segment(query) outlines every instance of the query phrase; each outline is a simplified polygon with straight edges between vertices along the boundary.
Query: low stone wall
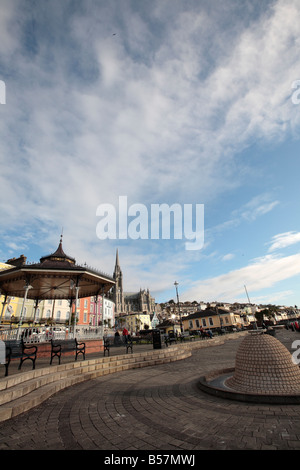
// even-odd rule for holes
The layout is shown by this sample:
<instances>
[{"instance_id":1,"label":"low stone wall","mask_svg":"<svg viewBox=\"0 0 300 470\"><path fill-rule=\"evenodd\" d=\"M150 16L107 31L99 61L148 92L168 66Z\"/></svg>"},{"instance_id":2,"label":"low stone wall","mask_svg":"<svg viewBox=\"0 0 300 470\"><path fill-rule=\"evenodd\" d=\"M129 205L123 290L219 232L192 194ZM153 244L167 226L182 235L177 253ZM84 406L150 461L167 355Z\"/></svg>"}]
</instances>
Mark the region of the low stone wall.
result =
<instances>
[{"instance_id":1,"label":"low stone wall","mask_svg":"<svg viewBox=\"0 0 300 470\"><path fill-rule=\"evenodd\" d=\"M104 348L103 346L103 342L102 338L97 340L92 340L78 341L80 344L80 342L84 342L86 346L86 354L91 354L103 352ZM46 343L36 343L32 344L28 343L28 346L37 346L38 350L37 351L37 359L40 358L49 358L50 361L51 353L51 344L52 343L48 342ZM72 356L74 355L74 351L69 351L62 354L65 356ZM18 359L11 359L14 360L20 360Z\"/></svg>"}]
</instances>

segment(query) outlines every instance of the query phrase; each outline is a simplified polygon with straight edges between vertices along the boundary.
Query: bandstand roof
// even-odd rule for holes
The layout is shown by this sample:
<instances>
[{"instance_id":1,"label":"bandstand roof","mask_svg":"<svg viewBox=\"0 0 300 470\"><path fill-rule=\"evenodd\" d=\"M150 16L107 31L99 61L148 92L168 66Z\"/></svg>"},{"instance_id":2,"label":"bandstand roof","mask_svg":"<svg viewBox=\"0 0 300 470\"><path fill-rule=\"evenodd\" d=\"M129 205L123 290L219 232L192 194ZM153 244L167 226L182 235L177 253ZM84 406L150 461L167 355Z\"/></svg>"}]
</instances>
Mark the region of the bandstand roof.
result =
<instances>
[{"instance_id":1,"label":"bandstand roof","mask_svg":"<svg viewBox=\"0 0 300 470\"><path fill-rule=\"evenodd\" d=\"M0 271L0 290L3 295L13 296L23 298L25 293L25 286L29 284L31 287L28 291L27 298L36 300L55 299L74 299L76 296L76 287L78 287L78 298L86 297L108 293L115 283L112 277L88 267L77 265L75 259L65 254L62 247L62 237L57 250L53 253L47 256L41 258L39 263L33 264L24 264L6 269Z\"/></svg>"}]
</instances>

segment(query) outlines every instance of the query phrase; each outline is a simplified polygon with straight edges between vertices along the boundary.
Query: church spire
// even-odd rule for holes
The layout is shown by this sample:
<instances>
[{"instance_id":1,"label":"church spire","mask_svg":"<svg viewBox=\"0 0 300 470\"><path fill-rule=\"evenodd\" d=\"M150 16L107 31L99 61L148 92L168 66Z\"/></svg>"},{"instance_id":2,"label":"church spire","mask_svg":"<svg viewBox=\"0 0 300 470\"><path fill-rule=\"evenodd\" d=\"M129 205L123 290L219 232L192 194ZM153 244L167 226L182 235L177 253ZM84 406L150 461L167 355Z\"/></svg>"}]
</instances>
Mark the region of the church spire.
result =
<instances>
[{"instance_id":1,"label":"church spire","mask_svg":"<svg viewBox=\"0 0 300 470\"><path fill-rule=\"evenodd\" d=\"M116 278L120 276L121 275L122 277L122 274L119 262L119 257L118 250L117 248L116 254L116 258L114 272L114 278Z\"/></svg>"},{"instance_id":2,"label":"church spire","mask_svg":"<svg viewBox=\"0 0 300 470\"><path fill-rule=\"evenodd\" d=\"M116 267L120 267L119 263L119 259L118 250L117 248L116 255L116 261L115 265Z\"/></svg>"},{"instance_id":3,"label":"church spire","mask_svg":"<svg viewBox=\"0 0 300 470\"><path fill-rule=\"evenodd\" d=\"M115 303L116 313L120 313L123 312L124 308L124 303L123 286L122 273L119 262L119 257L118 250L117 248L115 267L113 277L115 281L115 285L113 289L113 300Z\"/></svg>"}]
</instances>

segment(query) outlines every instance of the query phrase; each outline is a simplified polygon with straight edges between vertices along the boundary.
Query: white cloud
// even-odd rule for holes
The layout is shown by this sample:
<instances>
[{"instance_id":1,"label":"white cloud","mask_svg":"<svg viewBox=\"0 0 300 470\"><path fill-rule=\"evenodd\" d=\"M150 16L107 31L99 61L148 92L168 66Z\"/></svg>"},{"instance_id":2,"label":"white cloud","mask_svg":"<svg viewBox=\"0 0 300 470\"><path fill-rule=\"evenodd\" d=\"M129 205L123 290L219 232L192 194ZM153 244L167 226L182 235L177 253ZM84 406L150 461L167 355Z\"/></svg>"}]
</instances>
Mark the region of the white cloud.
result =
<instances>
[{"instance_id":1,"label":"white cloud","mask_svg":"<svg viewBox=\"0 0 300 470\"><path fill-rule=\"evenodd\" d=\"M232 260L235 256L234 254L230 253L227 254L222 257L222 261L227 261Z\"/></svg>"},{"instance_id":2,"label":"white cloud","mask_svg":"<svg viewBox=\"0 0 300 470\"><path fill-rule=\"evenodd\" d=\"M232 230L236 228L245 222L249 223L253 223L259 218L272 211L276 207L281 203L277 200L273 200L272 195L268 193L263 193L254 197L248 202L232 212L229 219L211 228L206 231L206 236L210 239L216 234L222 233L226 230Z\"/></svg>"},{"instance_id":3,"label":"white cloud","mask_svg":"<svg viewBox=\"0 0 300 470\"><path fill-rule=\"evenodd\" d=\"M275 251L289 246L300 242L300 232L295 232L289 231L291 232L287 232L280 234L276 235L272 238L271 245L269 248L269 252Z\"/></svg>"},{"instance_id":4,"label":"white cloud","mask_svg":"<svg viewBox=\"0 0 300 470\"><path fill-rule=\"evenodd\" d=\"M265 305L269 304L282 305L291 305L287 301L287 299L291 298L294 296L294 292L292 290L278 291L276 289L276 292L273 292L267 293L263 295L259 295L251 296L251 302L259 305L260 304ZM245 303L245 298L241 298L241 302Z\"/></svg>"},{"instance_id":5,"label":"white cloud","mask_svg":"<svg viewBox=\"0 0 300 470\"><path fill-rule=\"evenodd\" d=\"M184 299L196 298L197 299L204 298L208 301L218 300L231 302L240 297L244 290L244 286L246 285L251 299L250 293L269 288L275 285L279 282L300 274L300 254L284 257L276 257L269 255L263 257L255 260L247 266L213 278L192 283L192 287L184 294Z\"/></svg>"},{"instance_id":6,"label":"white cloud","mask_svg":"<svg viewBox=\"0 0 300 470\"><path fill-rule=\"evenodd\" d=\"M122 2L122 9L114 2L86 2L70 12L70 2L48 1L41 8L37 3L34 12L24 7L24 2L1 2L1 47L9 52L3 61L7 91L7 104L1 109L0 134L1 173L0 184L4 198L0 204L0 214L6 225L2 230L16 229L21 232L24 225L45 246L58 241L60 230L64 226L64 239L81 258L95 259L108 265L114 247L98 243L96 236L96 208L101 203L116 203L120 195L127 195L130 203L159 202L207 203L215 200L228 188L237 187L242 183L234 165L236 154L261 138L277 143L298 125L296 107L289 102L290 85L298 76L299 33L300 11L296 1L279 1L263 7L257 1L258 15L250 14L249 3L237 12L237 2L227 2L216 9L209 6L209 2L195 2L194 10L179 1L151 2L151 8L138 2L133 12L132 2ZM147 273L142 263L135 269L158 289L169 283L168 268L171 277L187 266L183 256L177 259L177 270L167 262L167 255L163 254ZM233 215L227 225L240 223L240 219L251 221L272 211L280 202L271 197L258 197ZM130 270L133 256L128 256L124 265ZM17 26L9 29L12 19Z\"/></svg>"},{"instance_id":7,"label":"white cloud","mask_svg":"<svg viewBox=\"0 0 300 470\"><path fill-rule=\"evenodd\" d=\"M240 214L242 218L246 220L253 221L258 217L262 216L266 214L275 208L279 203L277 200L273 201L268 201L270 195L264 194L255 197L245 205Z\"/></svg>"}]
</instances>

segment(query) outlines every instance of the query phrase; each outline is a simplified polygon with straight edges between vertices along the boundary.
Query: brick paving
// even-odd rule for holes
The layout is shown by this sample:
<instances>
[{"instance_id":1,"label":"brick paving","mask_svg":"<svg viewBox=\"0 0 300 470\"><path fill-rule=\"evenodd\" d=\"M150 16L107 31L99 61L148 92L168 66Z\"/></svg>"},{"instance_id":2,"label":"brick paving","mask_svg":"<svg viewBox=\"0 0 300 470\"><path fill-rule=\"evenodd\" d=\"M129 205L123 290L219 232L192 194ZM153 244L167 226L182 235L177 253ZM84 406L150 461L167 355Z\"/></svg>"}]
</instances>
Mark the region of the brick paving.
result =
<instances>
[{"instance_id":1,"label":"brick paving","mask_svg":"<svg viewBox=\"0 0 300 470\"><path fill-rule=\"evenodd\" d=\"M175 452L210 450L300 450L300 405L263 405L244 403L227 400L205 394L197 388L197 382L200 376L212 371L234 366L236 351L242 340L228 340L224 344L194 351L191 357L177 362L121 372L101 377L76 385L56 394L41 405L21 415L0 424L0 450L103 450L112 452L145 450ZM293 341L300 338L299 333L283 330L277 336L290 350Z\"/></svg>"}]
</instances>

